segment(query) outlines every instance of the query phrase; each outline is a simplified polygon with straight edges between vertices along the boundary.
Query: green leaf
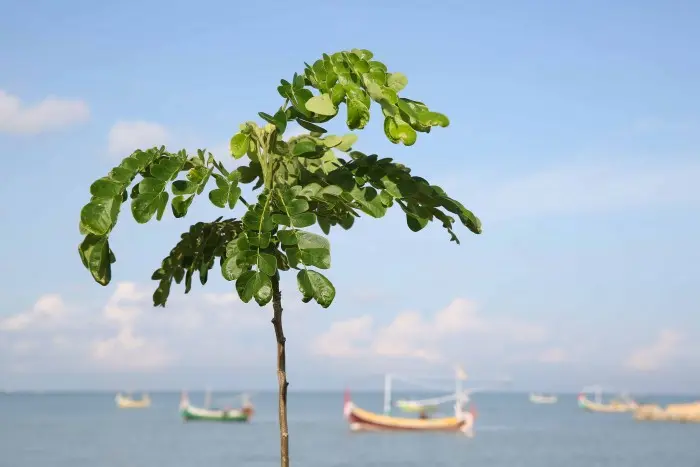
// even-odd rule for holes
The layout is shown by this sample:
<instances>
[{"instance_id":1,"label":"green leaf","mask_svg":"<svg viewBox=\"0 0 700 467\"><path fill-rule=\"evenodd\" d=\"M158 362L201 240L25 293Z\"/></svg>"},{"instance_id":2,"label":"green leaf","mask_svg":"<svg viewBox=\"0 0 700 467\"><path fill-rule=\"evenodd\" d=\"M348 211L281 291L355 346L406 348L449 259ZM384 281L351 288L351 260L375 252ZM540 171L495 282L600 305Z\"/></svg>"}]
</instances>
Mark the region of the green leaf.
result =
<instances>
[{"instance_id":1,"label":"green leaf","mask_svg":"<svg viewBox=\"0 0 700 467\"><path fill-rule=\"evenodd\" d=\"M340 84L335 84L331 90L331 97L332 103L336 106L340 105L343 101L346 95L344 87Z\"/></svg>"},{"instance_id":2,"label":"green leaf","mask_svg":"<svg viewBox=\"0 0 700 467\"><path fill-rule=\"evenodd\" d=\"M254 279L257 275L265 275L261 273L254 271L246 271L240 275L236 281L236 289L238 294L240 298L244 303L248 303L252 298L254 292L251 285L249 288L249 284L253 283Z\"/></svg>"},{"instance_id":3,"label":"green leaf","mask_svg":"<svg viewBox=\"0 0 700 467\"><path fill-rule=\"evenodd\" d=\"M325 187L319 192L320 197L321 196L328 195L332 196L339 197L342 195L343 191L341 187L334 185L330 185Z\"/></svg>"},{"instance_id":4,"label":"green leaf","mask_svg":"<svg viewBox=\"0 0 700 467\"><path fill-rule=\"evenodd\" d=\"M304 199L297 198L286 204L286 210L290 216L294 216L305 212L309 210L309 203Z\"/></svg>"},{"instance_id":5,"label":"green leaf","mask_svg":"<svg viewBox=\"0 0 700 467\"><path fill-rule=\"evenodd\" d=\"M257 265L258 269L266 274L271 277L274 276L277 271L277 260L275 256L271 254L265 253L260 253L257 258Z\"/></svg>"},{"instance_id":6,"label":"green leaf","mask_svg":"<svg viewBox=\"0 0 700 467\"><path fill-rule=\"evenodd\" d=\"M121 203L121 196L108 199L97 198L92 200L81 209L81 223L86 230L91 233L99 236L107 234L115 222Z\"/></svg>"},{"instance_id":7,"label":"green leaf","mask_svg":"<svg viewBox=\"0 0 700 467\"><path fill-rule=\"evenodd\" d=\"M266 248L269 246L271 239L271 232L257 232L253 231L248 233L248 242L251 247Z\"/></svg>"},{"instance_id":8,"label":"green leaf","mask_svg":"<svg viewBox=\"0 0 700 467\"><path fill-rule=\"evenodd\" d=\"M369 108L362 101L355 99L348 99L346 103L347 105L347 125L351 130L364 128L368 122L370 118Z\"/></svg>"},{"instance_id":9,"label":"green leaf","mask_svg":"<svg viewBox=\"0 0 700 467\"><path fill-rule=\"evenodd\" d=\"M225 208L228 203L230 210L234 208L241 194L241 190L235 183L229 183L229 181L221 177L217 177L217 184L219 188L212 190L209 194L210 201L217 207ZM240 175L232 178L233 174L239 174L239 172L232 172L229 177L234 179Z\"/></svg>"},{"instance_id":10,"label":"green leaf","mask_svg":"<svg viewBox=\"0 0 700 467\"><path fill-rule=\"evenodd\" d=\"M309 198L313 197L321 190L321 186L317 183L313 182L303 187L299 193L298 196L308 197Z\"/></svg>"},{"instance_id":11,"label":"green leaf","mask_svg":"<svg viewBox=\"0 0 700 467\"><path fill-rule=\"evenodd\" d=\"M304 121L298 118L296 120L299 125L303 128L311 132L323 134L327 132L325 129L312 123Z\"/></svg>"},{"instance_id":12,"label":"green leaf","mask_svg":"<svg viewBox=\"0 0 700 467\"><path fill-rule=\"evenodd\" d=\"M99 198L111 198L122 193L124 185L108 177L104 177L95 181L90 187L90 192L92 196Z\"/></svg>"},{"instance_id":13,"label":"green leaf","mask_svg":"<svg viewBox=\"0 0 700 467\"><path fill-rule=\"evenodd\" d=\"M236 288L240 298L244 303L248 303L253 297L259 305L263 306L271 300L272 296L272 284L269 276L259 271L247 271L240 276L236 282Z\"/></svg>"},{"instance_id":14,"label":"green leaf","mask_svg":"<svg viewBox=\"0 0 700 467\"><path fill-rule=\"evenodd\" d=\"M453 213L458 215L462 224L466 226L470 231L476 234L482 234L482 227L481 222L478 217L474 215L471 211L467 209L459 202L444 195L441 200L441 206Z\"/></svg>"},{"instance_id":15,"label":"green leaf","mask_svg":"<svg viewBox=\"0 0 700 467\"><path fill-rule=\"evenodd\" d=\"M429 220L417 216L412 214L407 213L406 216L407 224L410 230L417 232L421 230L429 224Z\"/></svg>"},{"instance_id":16,"label":"green leaf","mask_svg":"<svg viewBox=\"0 0 700 467\"><path fill-rule=\"evenodd\" d=\"M157 220L159 221L161 220L167 206L169 195L167 192L163 192L158 195L158 202L156 216Z\"/></svg>"},{"instance_id":17,"label":"green leaf","mask_svg":"<svg viewBox=\"0 0 700 467\"><path fill-rule=\"evenodd\" d=\"M288 88L286 96L284 97L288 97L292 103L293 107L303 116L308 119L311 117L311 113L307 109L305 105L307 101L313 98L313 93L309 90L302 87L296 86ZM303 77L300 76L301 86L303 86Z\"/></svg>"},{"instance_id":18,"label":"green leaf","mask_svg":"<svg viewBox=\"0 0 700 467\"><path fill-rule=\"evenodd\" d=\"M301 140L297 140L292 148L292 155L296 157L305 157L314 158L321 157L323 153L319 151L316 142L310 139L305 139Z\"/></svg>"},{"instance_id":19,"label":"green leaf","mask_svg":"<svg viewBox=\"0 0 700 467\"><path fill-rule=\"evenodd\" d=\"M229 191L228 200L229 209L233 209L235 206L240 197L242 192L241 188L234 186L233 185Z\"/></svg>"},{"instance_id":20,"label":"green leaf","mask_svg":"<svg viewBox=\"0 0 700 467\"><path fill-rule=\"evenodd\" d=\"M416 131L408 124L402 120L395 117L385 117L384 128L385 134L391 142L396 143L402 142L404 145L409 146L413 145L416 141L417 135Z\"/></svg>"},{"instance_id":21,"label":"green leaf","mask_svg":"<svg viewBox=\"0 0 700 467\"><path fill-rule=\"evenodd\" d=\"M249 146L250 136L242 133L238 133L232 137L230 143L230 150L232 155L236 160L242 157L248 152Z\"/></svg>"},{"instance_id":22,"label":"green leaf","mask_svg":"<svg viewBox=\"0 0 700 467\"><path fill-rule=\"evenodd\" d=\"M308 100L305 104L306 109L317 114L327 116L333 116L337 114L337 109L333 103L330 94L324 93L313 97Z\"/></svg>"},{"instance_id":23,"label":"green leaf","mask_svg":"<svg viewBox=\"0 0 700 467\"><path fill-rule=\"evenodd\" d=\"M141 193L132 201L131 208L132 214L135 220L139 223L147 223L159 210L163 201L162 195L168 196L166 192L156 193L150 192L148 193Z\"/></svg>"},{"instance_id":24,"label":"green leaf","mask_svg":"<svg viewBox=\"0 0 700 467\"><path fill-rule=\"evenodd\" d=\"M225 189L218 188L213 190L209 193L209 198L212 203L216 206L221 208L225 207L228 200L228 191L229 190Z\"/></svg>"},{"instance_id":25,"label":"green leaf","mask_svg":"<svg viewBox=\"0 0 700 467\"><path fill-rule=\"evenodd\" d=\"M286 129L287 125L287 117L285 111L279 110L273 117L268 114L263 112L259 112L258 115L262 118L268 122L274 124L280 134L283 134Z\"/></svg>"},{"instance_id":26,"label":"green leaf","mask_svg":"<svg viewBox=\"0 0 700 467\"><path fill-rule=\"evenodd\" d=\"M342 138L338 136L334 135L328 135L323 141L324 145L329 148L332 148L337 146L342 143Z\"/></svg>"},{"instance_id":27,"label":"green leaf","mask_svg":"<svg viewBox=\"0 0 700 467\"><path fill-rule=\"evenodd\" d=\"M408 81L406 76L399 72L395 72L397 73L392 73L388 75L387 86L397 92L400 92L407 85Z\"/></svg>"},{"instance_id":28,"label":"green leaf","mask_svg":"<svg viewBox=\"0 0 700 467\"><path fill-rule=\"evenodd\" d=\"M100 236L88 234L79 247L79 254L84 266L89 270L95 281L104 286L110 282L111 278L111 271L110 250L107 236Z\"/></svg>"},{"instance_id":29,"label":"green leaf","mask_svg":"<svg viewBox=\"0 0 700 467\"><path fill-rule=\"evenodd\" d=\"M182 218L186 215L189 208L193 201L194 196L190 196L186 198L182 196L176 196L172 201L171 206L174 217L178 218Z\"/></svg>"},{"instance_id":30,"label":"green leaf","mask_svg":"<svg viewBox=\"0 0 700 467\"><path fill-rule=\"evenodd\" d=\"M181 180L177 180L172 183L171 190L173 194L177 196L181 195L195 194L198 188L198 183L190 181Z\"/></svg>"},{"instance_id":31,"label":"green leaf","mask_svg":"<svg viewBox=\"0 0 700 467\"><path fill-rule=\"evenodd\" d=\"M312 298L316 300L318 304L324 308L328 308L334 300L336 292L332 283L324 276L316 271L302 270L297 275L298 288L307 302Z\"/></svg>"},{"instance_id":32,"label":"green leaf","mask_svg":"<svg viewBox=\"0 0 700 467\"><path fill-rule=\"evenodd\" d=\"M255 230L259 230L263 232L268 232L274 229L275 225L269 213L265 213L265 216L261 219L260 212L262 211L262 207L258 205L259 209L249 209L243 217L242 220L245 226L250 229Z\"/></svg>"},{"instance_id":33,"label":"green leaf","mask_svg":"<svg viewBox=\"0 0 700 467\"><path fill-rule=\"evenodd\" d=\"M331 265L330 248L330 244L327 238L310 232L300 230L296 232L297 242L297 246L300 251L300 258L302 262L308 266L314 266L323 269L329 269Z\"/></svg>"},{"instance_id":34,"label":"green leaf","mask_svg":"<svg viewBox=\"0 0 700 467\"><path fill-rule=\"evenodd\" d=\"M386 207L382 204L381 199L374 188L370 187L365 187L361 189L356 186L351 190L350 194L364 212L375 218L380 218L384 216L386 212Z\"/></svg>"},{"instance_id":35,"label":"green leaf","mask_svg":"<svg viewBox=\"0 0 700 467\"><path fill-rule=\"evenodd\" d=\"M109 174L109 178L117 182L124 184L130 183L135 175L135 171L122 167L116 167L111 170Z\"/></svg>"},{"instance_id":36,"label":"green leaf","mask_svg":"<svg viewBox=\"0 0 700 467\"><path fill-rule=\"evenodd\" d=\"M352 147L352 146L358 139L357 135L351 133L345 135L341 138L342 142L334 148L338 150L344 152L348 152Z\"/></svg>"},{"instance_id":37,"label":"green leaf","mask_svg":"<svg viewBox=\"0 0 700 467\"><path fill-rule=\"evenodd\" d=\"M162 157L154 164L150 167L150 172L151 176L161 181L166 182L174 178L186 162L186 158L182 156L178 155L179 156Z\"/></svg>"},{"instance_id":38,"label":"green leaf","mask_svg":"<svg viewBox=\"0 0 700 467\"><path fill-rule=\"evenodd\" d=\"M285 226L289 226L290 224L290 220L288 216L283 214L275 213L277 214L272 214L271 217L273 222L279 225Z\"/></svg>"},{"instance_id":39,"label":"green leaf","mask_svg":"<svg viewBox=\"0 0 700 467\"><path fill-rule=\"evenodd\" d=\"M298 241L296 231L292 230L281 230L277 232L277 236L282 245L286 246L290 246L297 245Z\"/></svg>"},{"instance_id":40,"label":"green leaf","mask_svg":"<svg viewBox=\"0 0 700 467\"><path fill-rule=\"evenodd\" d=\"M309 212L305 212L295 215L293 215L290 220L292 226L298 228L302 228L307 227L313 225L316 221L316 214Z\"/></svg>"},{"instance_id":41,"label":"green leaf","mask_svg":"<svg viewBox=\"0 0 700 467\"><path fill-rule=\"evenodd\" d=\"M140 194L151 193L160 193L165 189L166 181L153 177L144 177L138 184Z\"/></svg>"},{"instance_id":42,"label":"green leaf","mask_svg":"<svg viewBox=\"0 0 700 467\"><path fill-rule=\"evenodd\" d=\"M238 264L236 256L226 257L221 267L222 275L227 281L232 281L237 279L243 274L246 269L242 266Z\"/></svg>"},{"instance_id":43,"label":"green leaf","mask_svg":"<svg viewBox=\"0 0 700 467\"><path fill-rule=\"evenodd\" d=\"M447 127L449 124L449 119L445 115L435 112L425 111L417 113L417 118L419 122L425 125L430 126L434 126Z\"/></svg>"}]
</instances>

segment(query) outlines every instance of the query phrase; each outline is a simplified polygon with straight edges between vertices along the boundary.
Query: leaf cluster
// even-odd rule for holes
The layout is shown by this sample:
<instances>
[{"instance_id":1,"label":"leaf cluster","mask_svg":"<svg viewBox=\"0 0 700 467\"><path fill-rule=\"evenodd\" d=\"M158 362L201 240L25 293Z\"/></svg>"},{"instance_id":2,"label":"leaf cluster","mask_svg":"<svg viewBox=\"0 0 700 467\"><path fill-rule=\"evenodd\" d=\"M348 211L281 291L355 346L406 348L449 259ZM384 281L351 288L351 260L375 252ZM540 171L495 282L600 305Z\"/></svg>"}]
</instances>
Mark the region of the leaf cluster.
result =
<instances>
[{"instance_id":1,"label":"leaf cluster","mask_svg":"<svg viewBox=\"0 0 700 467\"><path fill-rule=\"evenodd\" d=\"M354 50L325 55L289 81L282 80L278 91L285 101L274 114L260 113L264 126L251 121L243 123L230 142L231 156L249 160L231 172L202 149L193 157L184 152L168 153L164 147L135 152L90 187L91 199L81 212L80 228L85 237L79 248L83 263L100 285L109 283L115 257L108 243L122 205L130 199L132 215L139 224L162 218L169 202L175 218L184 217L193 201L213 179L216 186L207 194L212 205L232 211L240 200L245 207L240 220L230 219L192 225L151 277L159 282L154 297L154 305L165 305L173 282L185 281L185 292L190 291L193 274L198 271L202 285L218 259L223 278L234 283L237 293L244 302L254 300L262 306L270 302L280 271L297 270L297 284L304 302L314 300L324 308L330 306L337 292L331 282L321 271L331 268L330 243L326 236L335 225L348 231L362 214L380 219L395 203L405 214L409 230L418 231L437 219L458 244L454 226L457 221L474 233L481 233L481 223L475 215L441 188L412 173L408 167L375 154L367 155L354 149L357 134L329 135L321 125L338 115L341 105L346 106L346 123L350 130L363 129L369 121L372 101L379 105L384 119L384 133L391 142L413 145L419 133L429 133L434 126L447 127L448 117L430 110L424 103L399 96L408 83L404 74L390 71L367 50ZM290 121L295 121L309 133L286 139L282 138ZM241 184L251 184L256 197L250 204L242 198Z\"/></svg>"}]
</instances>

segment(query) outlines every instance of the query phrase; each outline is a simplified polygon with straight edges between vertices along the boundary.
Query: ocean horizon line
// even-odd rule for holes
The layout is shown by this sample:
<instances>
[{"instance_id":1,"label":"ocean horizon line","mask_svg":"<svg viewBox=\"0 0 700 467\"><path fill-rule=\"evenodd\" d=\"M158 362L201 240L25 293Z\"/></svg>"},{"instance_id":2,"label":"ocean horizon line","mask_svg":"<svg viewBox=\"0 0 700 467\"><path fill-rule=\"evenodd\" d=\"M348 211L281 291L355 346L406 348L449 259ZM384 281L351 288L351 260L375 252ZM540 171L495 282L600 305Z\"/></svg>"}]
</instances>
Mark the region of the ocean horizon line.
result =
<instances>
[{"instance_id":1,"label":"ocean horizon line","mask_svg":"<svg viewBox=\"0 0 700 467\"><path fill-rule=\"evenodd\" d=\"M180 395L183 391L197 394L206 392L207 388L183 388L179 389L173 388L145 389L105 389L71 388L69 389L10 389L0 390L0 396L23 395L114 395L118 393L130 393L135 395L143 393L169 395ZM533 393L561 396L577 396L581 391L553 391L531 390L482 390L474 393L477 394L504 395L521 395L526 396ZM277 390L273 388L210 388L209 390L214 393L261 394L277 396ZM332 389L303 389L289 390L288 395L341 395L347 390L343 388L334 388ZM652 397L688 397L700 400L700 396L696 393L678 392L632 392L633 395ZM383 394L383 389L350 389L350 394ZM436 391L395 391L399 393L408 392L418 394L428 394ZM616 394L616 391L608 391L604 394Z\"/></svg>"}]
</instances>

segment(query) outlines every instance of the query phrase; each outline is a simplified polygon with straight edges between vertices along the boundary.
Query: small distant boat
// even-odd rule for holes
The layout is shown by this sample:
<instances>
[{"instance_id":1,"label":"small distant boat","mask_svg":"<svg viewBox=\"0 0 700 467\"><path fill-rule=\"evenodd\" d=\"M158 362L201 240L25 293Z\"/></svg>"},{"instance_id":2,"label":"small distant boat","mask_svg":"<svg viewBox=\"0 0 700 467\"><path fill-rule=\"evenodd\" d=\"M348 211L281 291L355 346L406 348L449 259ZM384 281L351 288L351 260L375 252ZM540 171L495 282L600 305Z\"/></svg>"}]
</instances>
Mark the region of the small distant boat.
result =
<instances>
[{"instance_id":1,"label":"small distant boat","mask_svg":"<svg viewBox=\"0 0 700 467\"><path fill-rule=\"evenodd\" d=\"M664 408L657 405L640 405L634 412L634 419L640 421L661 421L687 423L700 423L700 401L690 403L670 404Z\"/></svg>"},{"instance_id":2,"label":"small distant boat","mask_svg":"<svg viewBox=\"0 0 700 467\"><path fill-rule=\"evenodd\" d=\"M151 401L149 395L144 393L140 399L134 399L127 395L126 396L119 393L115 396L115 402L118 408L147 408L151 406Z\"/></svg>"},{"instance_id":3,"label":"small distant boat","mask_svg":"<svg viewBox=\"0 0 700 467\"><path fill-rule=\"evenodd\" d=\"M608 403L604 403L602 397L602 390L598 385L591 390L596 395L594 400L589 399L586 394L586 388L578 395L578 406L586 411L602 413L625 413L635 411L640 405L627 394L622 394Z\"/></svg>"},{"instance_id":4,"label":"small distant boat","mask_svg":"<svg viewBox=\"0 0 700 467\"><path fill-rule=\"evenodd\" d=\"M183 392L181 397L180 408L180 414L185 421L206 421L229 422L249 422L254 412L253 406L246 395L243 395L243 402L241 408L225 408L221 409L209 407L210 395L207 391L205 407L197 407L190 404L187 393Z\"/></svg>"},{"instance_id":5,"label":"small distant boat","mask_svg":"<svg viewBox=\"0 0 700 467\"><path fill-rule=\"evenodd\" d=\"M553 404L557 403L558 399L557 395L547 395L535 393L530 393L529 398L530 402L537 404Z\"/></svg>"},{"instance_id":6,"label":"small distant boat","mask_svg":"<svg viewBox=\"0 0 700 467\"><path fill-rule=\"evenodd\" d=\"M400 400L395 405L403 411L420 414L420 418L399 417L391 415L391 387L392 375L385 375L384 408L384 414L379 414L368 411L356 406L352 401L349 391L346 390L343 413L352 431L427 431L460 432L472 437L475 415L472 410L467 411L463 409L469 401L468 392L461 389L461 381L467 378L465 373L458 367L457 374L457 387L455 393L444 397L426 400ZM454 400L454 415L449 417L429 418L427 413L434 411L439 405Z\"/></svg>"}]
</instances>

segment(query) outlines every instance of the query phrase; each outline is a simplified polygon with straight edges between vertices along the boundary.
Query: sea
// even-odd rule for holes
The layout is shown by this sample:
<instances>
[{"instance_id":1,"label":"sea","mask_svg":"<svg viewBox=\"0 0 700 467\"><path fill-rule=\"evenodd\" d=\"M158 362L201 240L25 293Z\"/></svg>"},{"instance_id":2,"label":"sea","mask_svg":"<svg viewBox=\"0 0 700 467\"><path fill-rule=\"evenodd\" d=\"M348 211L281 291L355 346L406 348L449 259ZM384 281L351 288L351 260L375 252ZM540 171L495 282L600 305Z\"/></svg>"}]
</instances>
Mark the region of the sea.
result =
<instances>
[{"instance_id":1,"label":"sea","mask_svg":"<svg viewBox=\"0 0 700 467\"><path fill-rule=\"evenodd\" d=\"M303 467L426 467L461 467L465 466L506 467L700 467L700 425L634 421L630 414L598 414L585 412L578 408L575 395L561 395L556 405L537 405L530 403L527 394L509 393L477 393L472 396L477 414L474 438L448 433L351 433L342 415L343 393L289 393L290 466ZM36 394L12 393L0 396L0 467L270 467L280 465L276 393L252 394L256 410L253 420L246 424L228 424L207 422L183 422L178 415L179 393L151 393L152 405L149 409L116 409L112 393L53 393ZM382 393L353 393L353 400L359 406L380 412L382 404ZM659 403L688 401L693 399L661 396L652 399ZM204 394L190 393L193 405L204 400ZM215 394L214 401L226 394Z\"/></svg>"}]
</instances>

